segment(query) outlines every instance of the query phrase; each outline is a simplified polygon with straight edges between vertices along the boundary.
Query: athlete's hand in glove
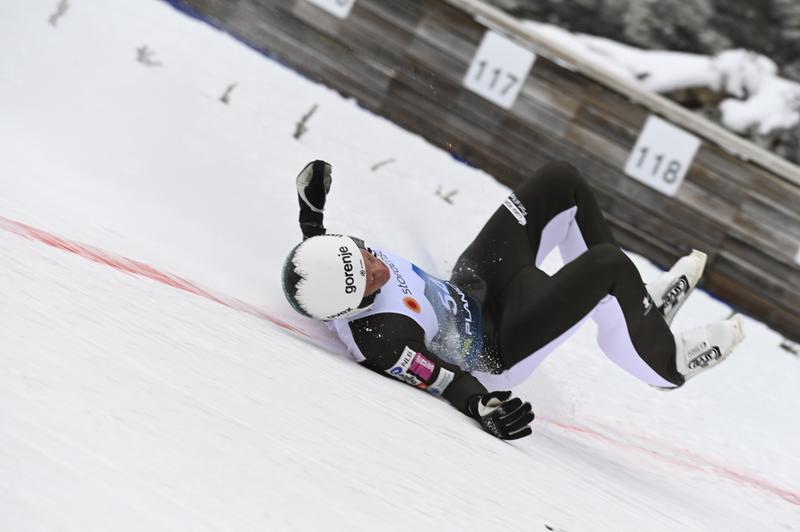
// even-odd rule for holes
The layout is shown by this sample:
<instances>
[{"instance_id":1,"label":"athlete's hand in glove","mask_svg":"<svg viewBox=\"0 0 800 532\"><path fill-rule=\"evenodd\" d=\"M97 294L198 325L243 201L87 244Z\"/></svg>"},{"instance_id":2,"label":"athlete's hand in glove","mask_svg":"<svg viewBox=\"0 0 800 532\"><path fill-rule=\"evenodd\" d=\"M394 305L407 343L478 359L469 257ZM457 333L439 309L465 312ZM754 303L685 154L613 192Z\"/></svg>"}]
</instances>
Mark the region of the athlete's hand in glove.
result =
<instances>
[{"instance_id":1,"label":"athlete's hand in glove","mask_svg":"<svg viewBox=\"0 0 800 532\"><path fill-rule=\"evenodd\" d=\"M300 208L299 222L304 239L325 234L326 230L323 224L323 213L327 194L331 185L331 165L323 161L317 160L306 165L296 178L296 183Z\"/></svg>"},{"instance_id":2,"label":"athlete's hand in glove","mask_svg":"<svg viewBox=\"0 0 800 532\"><path fill-rule=\"evenodd\" d=\"M316 213L323 213L326 196L330 189L331 183L331 172L332 168L329 163L319 160L315 160L305 166L303 170L299 173L296 179L296 183L298 194L301 200Z\"/></svg>"},{"instance_id":3,"label":"athlete's hand in glove","mask_svg":"<svg viewBox=\"0 0 800 532\"><path fill-rule=\"evenodd\" d=\"M485 431L501 439L510 440L521 438L531 434L532 430L529 425L535 417L530 404L518 398L511 398L511 391L496 391L490 393L472 396L468 404L469 413L480 422Z\"/></svg>"}]
</instances>

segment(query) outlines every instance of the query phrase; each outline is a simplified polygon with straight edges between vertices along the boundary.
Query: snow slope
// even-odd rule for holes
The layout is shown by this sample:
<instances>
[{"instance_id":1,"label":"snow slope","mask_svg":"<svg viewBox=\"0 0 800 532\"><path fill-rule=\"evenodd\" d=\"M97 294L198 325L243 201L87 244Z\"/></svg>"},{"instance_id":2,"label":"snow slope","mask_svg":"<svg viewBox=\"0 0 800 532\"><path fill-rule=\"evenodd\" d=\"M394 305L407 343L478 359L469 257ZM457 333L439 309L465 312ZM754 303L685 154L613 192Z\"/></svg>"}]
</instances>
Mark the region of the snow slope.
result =
<instances>
[{"instance_id":1,"label":"snow slope","mask_svg":"<svg viewBox=\"0 0 800 532\"><path fill-rule=\"evenodd\" d=\"M798 361L778 348L779 335L748 319L748 340L727 363L676 392L660 393L632 379L600 356L589 325L556 353L517 392L535 403L534 437L511 445L491 438L442 401L373 374L290 333L276 322L300 328L318 345L331 341L319 325L294 317L282 297L277 274L286 252L299 238L292 178L307 160L324 157L335 165L327 225L383 244L442 275L508 191L486 174L458 163L439 150L159 1L74 0L55 26L46 22L56 6L49 0L4 0L0 5L0 493L0 530L435 530L544 530L546 525L567 530L800 530ZM699 292L687 305L674 326L679 329L730 314L726 306ZM291 138L296 123L315 103L319 106L300 141ZM137 50L146 46L161 67L137 63ZM218 99L231 83L237 83L227 106ZM646 261L638 260L646 278L657 273ZM436 192L458 191L448 204Z\"/></svg>"}]
</instances>

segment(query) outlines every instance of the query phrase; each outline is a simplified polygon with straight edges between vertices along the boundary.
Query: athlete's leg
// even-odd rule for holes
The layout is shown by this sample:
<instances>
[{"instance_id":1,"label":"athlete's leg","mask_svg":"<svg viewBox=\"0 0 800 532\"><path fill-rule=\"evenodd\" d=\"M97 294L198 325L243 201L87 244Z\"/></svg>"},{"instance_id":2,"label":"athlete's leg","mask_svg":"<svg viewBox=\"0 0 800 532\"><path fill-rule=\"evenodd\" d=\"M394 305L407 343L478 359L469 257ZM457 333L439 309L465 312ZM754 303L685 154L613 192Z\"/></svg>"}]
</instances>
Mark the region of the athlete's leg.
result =
<instances>
[{"instance_id":1,"label":"athlete's leg","mask_svg":"<svg viewBox=\"0 0 800 532\"><path fill-rule=\"evenodd\" d=\"M513 374L523 379L562 341L572 334L587 317L592 316L599 324L598 343L612 360L646 382L666 388L684 382L675 369L675 343L668 326L650 303L638 270L617 246L588 186L575 168L567 163L553 163L545 166L519 187L493 216L459 260L453 273L454 283L469 289L484 303L492 322L493 340L500 348L503 365L511 370L504 375L490 377L494 381ZM555 245L559 248L566 265L552 277L537 268ZM506 386L512 386L520 381L514 377Z\"/></svg>"},{"instance_id":2,"label":"athlete's leg","mask_svg":"<svg viewBox=\"0 0 800 532\"><path fill-rule=\"evenodd\" d=\"M520 270L499 296L503 302L499 309L496 339L505 365L511 375L507 377L517 383L526 378L553 349L575 331L587 317L592 316L599 324L598 342L607 356L624 369L646 383L664 387L680 386L684 379L677 370L674 338L668 326L650 301L636 267L620 249L612 244L597 244L566 265L551 277L533 268Z\"/></svg>"},{"instance_id":3,"label":"athlete's leg","mask_svg":"<svg viewBox=\"0 0 800 532\"><path fill-rule=\"evenodd\" d=\"M517 188L494 214L457 262L453 270L452 281L471 292L484 303L501 289L522 267L539 267L546 256L558 245L564 262L569 262L593 245L615 242L588 185L574 166L564 162L556 162L544 166Z\"/></svg>"},{"instance_id":4,"label":"athlete's leg","mask_svg":"<svg viewBox=\"0 0 800 532\"><path fill-rule=\"evenodd\" d=\"M587 182L573 165L565 162L555 162L545 166L513 192L515 197L527 208L526 227L529 242L535 253L535 266L540 267L545 257L558 245L564 263L569 262L594 245L605 243L616 244L605 219Z\"/></svg>"}]
</instances>

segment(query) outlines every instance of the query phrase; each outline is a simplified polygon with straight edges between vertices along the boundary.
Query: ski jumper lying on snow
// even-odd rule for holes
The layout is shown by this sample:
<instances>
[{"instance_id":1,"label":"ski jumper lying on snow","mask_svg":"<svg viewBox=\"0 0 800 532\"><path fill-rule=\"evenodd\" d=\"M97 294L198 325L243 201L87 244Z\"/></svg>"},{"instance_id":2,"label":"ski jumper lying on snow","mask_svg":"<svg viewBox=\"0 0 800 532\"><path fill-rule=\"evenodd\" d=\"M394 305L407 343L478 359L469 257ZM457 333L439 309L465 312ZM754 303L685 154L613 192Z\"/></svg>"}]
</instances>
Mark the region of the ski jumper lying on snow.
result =
<instances>
[{"instance_id":1,"label":"ski jumper lying on snow","mask_svg":"<svg viewBox=\"0 0 800 532\"><path fill-rule=\"evenodd\" d=\"M449 282L435 277L387 249L350 236L327 234L323 224L323 210L331 182L331 166L323 161L312 161L296 176L303 240L287 257L283 272L284 293L295 310L308 317L326 321L360 364L446 399L457 409L480 422L485 431L505 440L528 436L534 415L530 405L506 391L526 379L547 356L591 317L598 326L597 343L609 359L643 382L661 389L672 389L726 358L744 337L739 316L673 335L669 323L702 277L707 255L693 250L654 282L645 286L635 265L616 244L586 181L572 165L562 162L548 164L535 173L507 198L456 262ZM551 276L539 269L543 259L557 246L565 265Z\"/></svg>"}]
</instances>

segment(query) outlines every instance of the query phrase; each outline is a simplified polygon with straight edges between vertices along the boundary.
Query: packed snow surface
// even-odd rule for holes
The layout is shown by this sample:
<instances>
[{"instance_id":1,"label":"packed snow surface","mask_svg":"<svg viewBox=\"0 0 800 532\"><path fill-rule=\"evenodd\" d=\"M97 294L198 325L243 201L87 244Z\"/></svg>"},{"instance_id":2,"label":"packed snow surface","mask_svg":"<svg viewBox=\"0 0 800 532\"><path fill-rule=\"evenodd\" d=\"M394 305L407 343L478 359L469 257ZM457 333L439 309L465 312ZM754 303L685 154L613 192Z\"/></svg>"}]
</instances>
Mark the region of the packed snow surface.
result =
<instances>
[{"instance_id":1,"label":"packed snow surface","mask_svg":"<svg viewBox=\"0 0 800 532\"><path fill-rule=\"evenodd\" d=\"M282 297L278 274L285 254L299 238L293 176L310 159L323 158L334 164L334 179L325 225L381 244L441 276L509 191L488 176L255 52L231 38L156 1L72 0L58 18L54 0L4 0L0 5L0 509L0 530L547 530L800 530L799 360L778 348L780 336L748 318L748 339L726 363L674 392L658 392L622 372L601 355L589 324L514 392L534 403L534 436L511 444L494 439L443 401L365 370L346 358L321 325L294 316ZM728 316L730 308L698 292L677 318L675 330ZM317 104L301 139L292 138L297 121ZM636 258L646 279L659 273L646 261Z\"/></svg>"}]
</instances>

